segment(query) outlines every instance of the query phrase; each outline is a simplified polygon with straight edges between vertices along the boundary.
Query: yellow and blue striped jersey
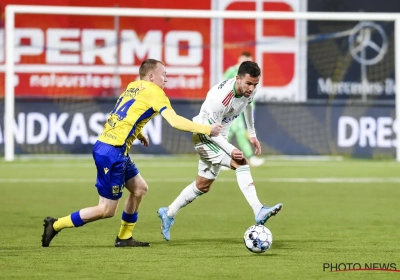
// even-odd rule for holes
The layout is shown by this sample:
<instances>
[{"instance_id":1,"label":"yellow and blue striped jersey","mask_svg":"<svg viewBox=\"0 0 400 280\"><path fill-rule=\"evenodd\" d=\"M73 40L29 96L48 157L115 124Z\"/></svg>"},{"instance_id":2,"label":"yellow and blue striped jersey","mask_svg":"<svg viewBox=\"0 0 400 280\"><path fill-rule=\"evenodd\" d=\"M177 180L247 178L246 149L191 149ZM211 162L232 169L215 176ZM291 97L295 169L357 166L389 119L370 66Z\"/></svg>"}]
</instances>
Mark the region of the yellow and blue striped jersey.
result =
<instances>
[{"instance_id":1,"label":"yellow and blue striped jersey","mask_svg":"<svg viewBox=\"0 0 400 280\"><path fill-rule=\"evenodd\" d=\"M104 126L103 131L99 137L99 141L115 146L125 146L127 154L133 142L138 136L147 122L155 116L167 108L172 109L169 99L161 88L151 82L140 80L138 81L132 82L128 85L126 90L121 94L109 116Z\"/></svg>"}]
</instances>

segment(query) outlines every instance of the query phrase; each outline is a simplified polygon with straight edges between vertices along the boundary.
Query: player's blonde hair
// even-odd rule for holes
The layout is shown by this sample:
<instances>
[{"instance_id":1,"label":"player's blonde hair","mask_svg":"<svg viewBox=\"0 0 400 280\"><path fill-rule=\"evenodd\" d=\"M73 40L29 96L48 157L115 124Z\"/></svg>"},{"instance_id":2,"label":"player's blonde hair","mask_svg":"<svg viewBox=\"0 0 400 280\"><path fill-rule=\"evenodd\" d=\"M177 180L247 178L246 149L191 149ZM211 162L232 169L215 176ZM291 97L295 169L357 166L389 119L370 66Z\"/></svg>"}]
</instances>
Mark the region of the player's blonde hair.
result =
<instances>
[{"instance_id":1,"label":"player's blonde hair","mask_svg":"<svg viewBox=\"0 0 400 280\"><path fill-rule=\"evenodd\" d=\"M165 65L164 62L158 60L152 59L147 59L143 61L139 69L139 73L140 79L142 79L151 71L155 70L157 66L158 63Z\"/></svg>"}]
</instances>

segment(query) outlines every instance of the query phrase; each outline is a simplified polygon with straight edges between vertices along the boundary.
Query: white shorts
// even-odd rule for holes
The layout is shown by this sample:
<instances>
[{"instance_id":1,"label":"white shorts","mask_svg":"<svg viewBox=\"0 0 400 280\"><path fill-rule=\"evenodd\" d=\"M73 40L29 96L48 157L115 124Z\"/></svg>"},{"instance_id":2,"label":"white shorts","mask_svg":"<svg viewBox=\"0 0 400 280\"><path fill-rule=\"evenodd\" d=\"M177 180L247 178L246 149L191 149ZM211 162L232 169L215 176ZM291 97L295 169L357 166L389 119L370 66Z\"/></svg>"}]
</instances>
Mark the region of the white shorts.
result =
<instances>
[{"instance_id":1,"label":"white shorts","mask_svg":"<svg viewBox=\"0 0 400 280\"><path fill-rule=\"evenodd\" d=\"M227 156L226 152L222 149L216 144L207 136L199 134L194 134L193 137L194 147L197 152L200 156L198 168L198 175L205 178L209 179L214 180L216 179L221 169L221 162L223 158Z\"/></svg>"}]
</instances>

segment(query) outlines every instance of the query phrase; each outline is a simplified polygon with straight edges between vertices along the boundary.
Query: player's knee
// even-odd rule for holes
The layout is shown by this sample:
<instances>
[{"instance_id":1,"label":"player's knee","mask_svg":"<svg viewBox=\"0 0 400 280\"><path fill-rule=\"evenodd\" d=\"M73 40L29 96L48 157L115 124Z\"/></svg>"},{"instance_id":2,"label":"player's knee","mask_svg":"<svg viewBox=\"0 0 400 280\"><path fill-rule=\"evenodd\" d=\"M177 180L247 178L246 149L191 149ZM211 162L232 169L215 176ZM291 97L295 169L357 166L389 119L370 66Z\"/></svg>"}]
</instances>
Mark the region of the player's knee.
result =
<instances>
[{"instance_id":1,"label":"player's knee","mask_svg":"<svg viewBox=\"0 0 400 280\"><path fill-rule=\"evenodd\" d=\"M98 214L99 214L99 218L109 218L113 217L116 213L117 209L116 207L113 207L109 205L99 205L99 209Z\"/></svg>"},{"instance_id":2,"label":"player's knee","mask_svg":"<svg viewBox=\"0 0 400 280\"><path fill-rule=\"evenodd\" d=\"M249 161L246 158L242 157L244 158L240 160L236 159L232 159L233 162L232 163L233 167L236 169L241 166L248 165L249 165Z\"/></svg>"},{"instance_id":3,"label":"player's knee","mask_svg":"<svg viewBox=\"0 0 400 280\"><path fill-rule=\"evenodd\" d=\"M147 193L148 189L148 185L145 183L139 185L134 189L134 193L133 193L135 197L140 197L144 196Z\"/></svg>"},{"instance_id":4,"label":"player's knee","mask_svg":"<svg viewBox=\"0 0 400 280\"><path fill-rule=\"evenodd\" d=\"M207 193L210 189L210 186L212 185L205 185L201 186L196 187L203 193Z\"/></svg>"},{"instance_id":5,"label":"player's knee","mask_svg":"<svg viewBox=\"0 0 400 280\"><path fill-rule=\"evenodd\" d=\"M103 218L110 218L114 216L115 216L116 212L116 209L106 209L103 213Z\"/></svg>"},{"instance_id":6,"label":"player's knee","mask_svg":"<svg viewBox=\"0 0 400 280\"><path fill-rule=\"evenodd\" d=\"M213 181L208 179L202 178L201 179L197 178L196 183L196 188L203 193L207 193L210 189L211 185Z\"/></svg>"},{"instance_id":7,"label":"player's knee","mask_svg":"<svg viewBox=\"0 0 400 280\"><path fill-rule=\"evenodd\" d=\"M148 188L148 186L144 179L139 175L136 176L126 181L125 186L128 191L135 197L140 197L144 196L147 192Z\"/></svg>"}]
</instances>

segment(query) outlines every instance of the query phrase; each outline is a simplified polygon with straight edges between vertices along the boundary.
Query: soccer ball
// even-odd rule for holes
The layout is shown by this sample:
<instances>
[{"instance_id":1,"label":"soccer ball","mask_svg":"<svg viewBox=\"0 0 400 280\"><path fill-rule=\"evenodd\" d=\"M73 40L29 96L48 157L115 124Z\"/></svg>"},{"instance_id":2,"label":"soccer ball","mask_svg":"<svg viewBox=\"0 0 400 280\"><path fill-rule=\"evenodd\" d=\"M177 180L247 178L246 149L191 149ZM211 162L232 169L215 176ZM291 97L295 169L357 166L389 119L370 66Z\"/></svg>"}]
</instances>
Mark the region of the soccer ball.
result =
<instances>
[{"instance_id":1,"label":"soccer ball","mask_svg":"<svg viewBox=\"0 0 400 280\"><path fill-rule=\"evenodd\" d=\"M252 252L255 253L262 253L266 251L271 247L273 238L271 231L269 229L262 225L254 225L250 227L249 227L244 234L244 243L247 249Z\"/></svg>"}]
</instances>

